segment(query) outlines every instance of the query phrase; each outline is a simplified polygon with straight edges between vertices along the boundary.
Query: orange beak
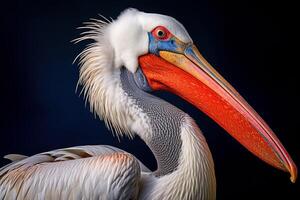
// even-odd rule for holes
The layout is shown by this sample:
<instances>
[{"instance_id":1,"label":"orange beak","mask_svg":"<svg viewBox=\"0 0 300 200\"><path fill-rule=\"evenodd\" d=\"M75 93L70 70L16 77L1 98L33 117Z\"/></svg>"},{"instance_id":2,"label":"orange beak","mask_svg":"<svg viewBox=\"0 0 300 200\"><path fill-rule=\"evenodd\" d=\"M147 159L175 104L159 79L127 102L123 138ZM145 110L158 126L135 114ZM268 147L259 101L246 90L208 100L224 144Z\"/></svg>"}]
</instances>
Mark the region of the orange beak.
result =
<instances>
[{"instance_id":1,"label":"orange beak","mask_svg":"<svg viewBox=\"0 0 300 200\"><path fill-rule=\"evenodd\" d=\"M255 111L239 94L203 57L194 45L187 46L182 54L166 51L160 51L158 56L151 54L147 54L139 57L139 62L142 70L150 86L154 90L166 90L176 94L189 102L205 113L222 127L240 143L251 152L258 157L269 164L277 168L290 173L292 182L295 182L297 177L297 169L295 164L279 140L273 132L260 116Z\"/></svg>"}]
</instances>

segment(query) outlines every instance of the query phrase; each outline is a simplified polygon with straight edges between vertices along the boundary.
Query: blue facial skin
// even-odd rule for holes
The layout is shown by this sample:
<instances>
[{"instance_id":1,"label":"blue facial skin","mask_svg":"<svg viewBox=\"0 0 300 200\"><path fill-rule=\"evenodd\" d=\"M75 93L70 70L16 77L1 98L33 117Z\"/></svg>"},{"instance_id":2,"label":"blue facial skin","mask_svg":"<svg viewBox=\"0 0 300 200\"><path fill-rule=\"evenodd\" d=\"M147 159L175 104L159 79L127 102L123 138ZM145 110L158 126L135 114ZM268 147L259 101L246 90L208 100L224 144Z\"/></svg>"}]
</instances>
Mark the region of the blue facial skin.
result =
<instances>
[{"instance_id":1,"label":"blue facial skin","mask_svg":"<svg viewBox=\"0 0 300 200\"><path fill-rule=\"evenodd\" d=\"M149 41L149 52L156 55L159 55L159 51L166 51L178 53L178 49L179 49L178 45L176 44L175 37L173 37L168 40L158 40L150 33L148 33Z\"/></svg>"},{"instance_id":2,"label":"blue facial skin","mask_svg":"<svg viewBox=\"0 0 300 200\"><path fill-rule=\"evenodd\" d=\"M149 53L155 54L155 55L159 56L159 51L166 51L178 53L178 49L179 49L178 45L176 44L175 37L173 37L168 40L157 40L156 37L155 39L151 33L148 33L149 39ZM135 73L134 74L134 80L138 87L142 90L147 92L151 92L152 90L150 87L146 78L140 67L139 67Z\"/></svg>"},{"instance_id":3,"label":"blue facial skin","mask_svg":"<svg viewBox=\"0 0 300 200\"><path fill-rule=\"evenodd\" d=\"M167 51L177 53L183 53L179 50L183 48L180 48L179 44L177 44L175 37L171 37L170 39L166 40L159 40L154 37L151 33L148 33L149 41L149 53L159 56L159 51ZM144 91L149 92L153 91L152 90L148 83L148 82L143 72L140 67L139 67L135 73L134 74L134 80L138 87Z\"/></svg>"}]
</instances>

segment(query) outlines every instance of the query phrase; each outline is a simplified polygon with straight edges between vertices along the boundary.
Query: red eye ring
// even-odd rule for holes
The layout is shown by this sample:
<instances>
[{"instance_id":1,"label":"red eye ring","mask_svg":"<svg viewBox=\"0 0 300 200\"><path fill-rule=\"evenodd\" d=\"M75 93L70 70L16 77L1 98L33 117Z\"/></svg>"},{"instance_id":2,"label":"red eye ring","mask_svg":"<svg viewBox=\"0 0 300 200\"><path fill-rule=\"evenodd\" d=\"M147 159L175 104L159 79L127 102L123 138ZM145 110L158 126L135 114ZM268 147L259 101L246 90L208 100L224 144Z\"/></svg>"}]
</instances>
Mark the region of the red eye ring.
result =
<instances>
[{"instance_id":1,"label":"red eye ring","mask_svg":"<svg viewBox=\"0 0 300 200\"><path fill-rule=\"evenodd\" d=\"M162 26L158 26L151 31L151 32L154 37L159 40L166 40L170 38L171 37L171 33L166 28Z\"/></svg>"}]
</instances>

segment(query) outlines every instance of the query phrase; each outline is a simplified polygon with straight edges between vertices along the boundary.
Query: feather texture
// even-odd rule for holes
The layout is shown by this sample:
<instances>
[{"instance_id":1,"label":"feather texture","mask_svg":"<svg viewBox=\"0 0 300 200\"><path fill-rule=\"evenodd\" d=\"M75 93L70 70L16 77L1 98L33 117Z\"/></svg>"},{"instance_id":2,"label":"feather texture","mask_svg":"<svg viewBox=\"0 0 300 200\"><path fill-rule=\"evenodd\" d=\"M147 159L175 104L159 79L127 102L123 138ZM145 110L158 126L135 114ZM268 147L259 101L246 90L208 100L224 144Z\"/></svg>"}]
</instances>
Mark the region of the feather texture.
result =
<instances>
[{"instance_id":1,"label":"feather texture","mask_svg":"<svg viewBox=\"0 0 300 200\"><path fill-rule=\"evenodd\" d=\"M2 168L0 172L0 199L137 199L139 188L140 175L141 171L150 171L133 156L121 150L110 146L81 146L51 151L35 155L9 165Z\"/></svg>"}]
</instances>

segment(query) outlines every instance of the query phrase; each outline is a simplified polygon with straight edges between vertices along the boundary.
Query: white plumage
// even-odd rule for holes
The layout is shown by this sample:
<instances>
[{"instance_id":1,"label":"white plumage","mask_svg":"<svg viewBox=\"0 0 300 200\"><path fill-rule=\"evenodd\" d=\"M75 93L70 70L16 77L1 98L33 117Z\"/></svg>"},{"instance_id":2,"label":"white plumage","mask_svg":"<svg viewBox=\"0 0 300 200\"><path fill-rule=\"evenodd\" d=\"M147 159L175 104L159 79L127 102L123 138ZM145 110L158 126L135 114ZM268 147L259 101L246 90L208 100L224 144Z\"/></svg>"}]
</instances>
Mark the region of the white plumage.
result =
<instances>
[{"instance_id":1,"label":"white plumage","mask_svg":"<svg viewBox=\"0 0 300 200\"><path fill-rule=\"evenodd\" d=\"M140 166L137 160L131 155L123 151L113 147L101 145L97 146L82 146L56 150L35 155L31 157L25 158L19 161L15 161L1 170L0 177L0 199L124 199L129 198L136 199L138 194L138 189L141 173L141 169L147 171L147 168Z\"/></svg>"},{"instance_id":2,"label":"white plumage","mask_svg":"<svg viewBox=\"0 0 300 200\"><path fill-rule=\"evenodd\" d=\"M183 152L180 158L180 164L177 170L173 173L159 178L154 176L147 168L132 155L114 147L102 145L94 146L82 146L56 150L39 154L14 162L0 170L0 199L107 199L147 199L151 200L172 199L215 199L216 185L213 167L213 161L204 137L191 118L187 117L182 129Z\"/></svg>"}]
</instances>

